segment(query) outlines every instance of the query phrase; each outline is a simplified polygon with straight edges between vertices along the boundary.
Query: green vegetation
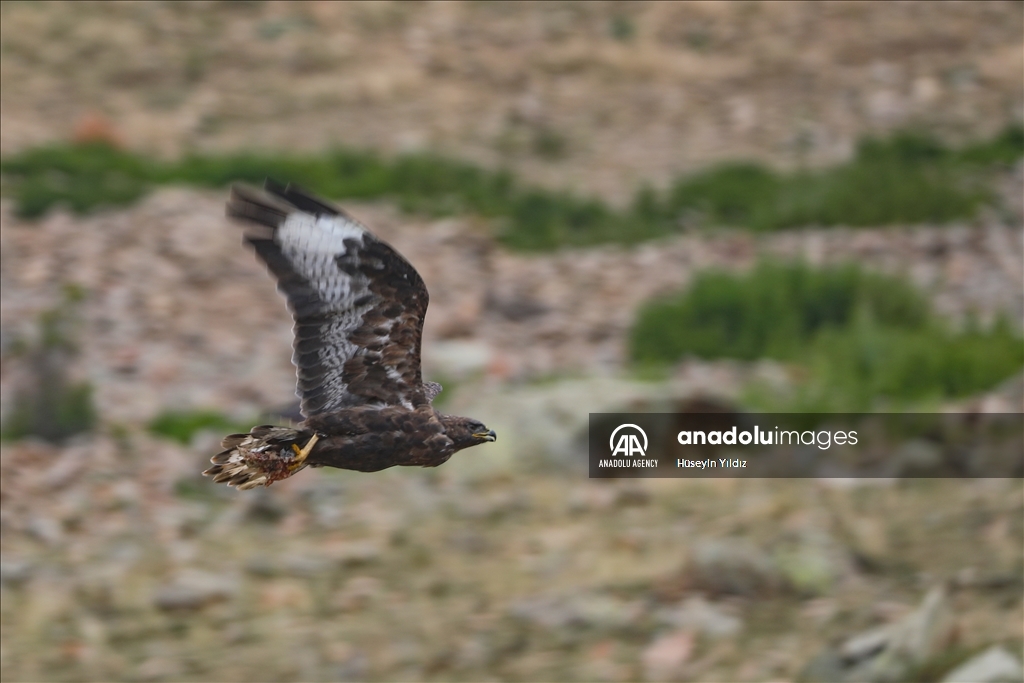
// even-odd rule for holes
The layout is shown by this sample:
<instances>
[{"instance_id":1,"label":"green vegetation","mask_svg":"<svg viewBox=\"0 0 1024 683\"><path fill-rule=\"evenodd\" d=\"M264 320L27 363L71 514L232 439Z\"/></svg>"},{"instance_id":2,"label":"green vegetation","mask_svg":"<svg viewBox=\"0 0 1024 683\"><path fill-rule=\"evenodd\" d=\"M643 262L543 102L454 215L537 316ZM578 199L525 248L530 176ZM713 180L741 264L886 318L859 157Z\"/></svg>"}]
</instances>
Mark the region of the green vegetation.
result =
<instances>
[{"instance_id":1,"label":"green vegetation","mask_svg":"<svg viewBox=\"0 0 1024 683\"><path fill-rule=\"evenodd\" d=\"M897 223L946 222L969 217L989 196L983 185L983 169L995 164L1006 164L1024 156L1024 133L1021 128L1008 129L994 139L953 151L929 136L905 132L883 140L865 140L851 162L823 170L804 170L791 174L778 174L752 164L729 164L677 181L660 208L665 219L694 212L704 223L744 226L754 230L765 231L808 225L874 226Z\"/></svg>"},{"instance_id":2,"label":"green vegetation","mask_svg":"<svg viewBox=\"0 0 1024 683\"><path fill-rule=\"evenodd\" d=\"M766 357L804 366L808 378L800 387L793 406L803 410L858 410L870 408L880 396L895 402L952 398L988 389L1024 366L1024 342L1003 319L985 332L972 325L956 333L933 314L926 300L909 285L898 279L865 273L853 265L818 271L803 265L780 265L764 262L748 275L739 276L715 272L703 274L682 294L650 302L640 312L631 334L631 357L642 367L663 366L685 357L754 359Z\"/></svg>"},{"instance_id":3,"label":"green vegetation","mask_svg":"<svg viewBox=\"0 0 1024 683\"><path fill-rule=\"evenodd\" d=\"M626 16L621 15L617 15L611 18L609 26L609 32L611 36L617 40L624 42L628 42L634 38L636 31L635 25L632 19Z\"/></svg>"},{"instance_id":4,"label":"green vegetation","mask_svg":"<svg viewBox=\"0 0 1024 683\"><path fill-rule=\"evenodd\" d=\"M239 423L230 419L218 412L206 410L194 411L169 411L160 414L149 423L148 428L151 433L176 441L187 446L197 432L208 429L225 433L247 433L252 425Z\"/></svg>"},{"instance_id":5,"label":"green vegetation","mask_svg":"<svg viewBox=\"0 0 1024 683\"><path fill-rule=\"evenodd\" d=\"M953 150L924 134L900 133L883 140L864 140L852 161L829 169L779 173L751 164L725 164L679 179L664 193L641 187L629 207L617 211L600 199L582 198L567 192L524 187L508 171L488 171L472 165L428 154L402 155L388 161L373 153L339 149L315 156L244 153L216 157L192 155L175 162L162 162L100 144L74 145L63 144L30 150L0 162L5 191L15 197L21 216L37 217L56 203L65 203L76 212L132 202L156 185L172 182L219 188L233 181L260 183L267 176L302 184L322 195L340 199L394 198L406 210L436 215L468 212L496 219L501 239L511 248L534 250L609 242L630 243L678 232L685 223L707 226L731 225L756 230L774 230L813 224L862 226L917 222L946 222L970 217L989 196L984 181L991 168L1024 157L1024 128L1012 127L993 139ZM547 131L534 142L538 153L553 159L565 153L565 139Z\"/></svg>"},{"instance_id":6,"label":"green vegetation","mask_svg":"<svg viewBox=\"0 0 1024 683\"><path fill-rule=\"evenodd\" d=\"M69 376L69 365L78 349L74 341L78 320L75 309L85 295L79 288L70 287L65 290L63 301L56 307L41 314L39 322L39 335L33 344L25 344L15 354L22 356L30 371L30 381L13 397L13 407L4 422L0 435L6 440L34 437L57 443L77 434L92 431L98 418L92 401L92 386L87 382L72 382Z\"/></svg>"}]
</instances>

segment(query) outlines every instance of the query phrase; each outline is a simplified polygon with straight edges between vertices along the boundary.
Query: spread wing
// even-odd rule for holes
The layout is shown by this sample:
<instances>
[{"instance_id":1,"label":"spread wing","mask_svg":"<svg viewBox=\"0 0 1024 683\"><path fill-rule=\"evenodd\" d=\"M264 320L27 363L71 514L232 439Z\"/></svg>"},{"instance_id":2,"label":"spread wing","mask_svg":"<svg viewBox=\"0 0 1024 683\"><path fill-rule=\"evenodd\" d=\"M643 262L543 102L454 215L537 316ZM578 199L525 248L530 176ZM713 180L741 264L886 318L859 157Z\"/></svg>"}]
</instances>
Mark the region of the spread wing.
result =
<instances>
[{"instance_id":1,"label":"spread wing","mask_svg":"<svg viewBox=\"0 0 1024 683\"><path fill-rule=\"evenodd\" d=\"M291 185L284 187L267 180L264 193L244 186L233 186L227 208L228 215L271 228L245 237L278 280L278 288L286 297L295 322L293 362L297 369L297 389L302 413L307 417L361 404L402 405L410 409L430 400L421 379L420 354L422 328L429 297L420 275L398 252L339 210Z\"/></svg>"}]
</instances>

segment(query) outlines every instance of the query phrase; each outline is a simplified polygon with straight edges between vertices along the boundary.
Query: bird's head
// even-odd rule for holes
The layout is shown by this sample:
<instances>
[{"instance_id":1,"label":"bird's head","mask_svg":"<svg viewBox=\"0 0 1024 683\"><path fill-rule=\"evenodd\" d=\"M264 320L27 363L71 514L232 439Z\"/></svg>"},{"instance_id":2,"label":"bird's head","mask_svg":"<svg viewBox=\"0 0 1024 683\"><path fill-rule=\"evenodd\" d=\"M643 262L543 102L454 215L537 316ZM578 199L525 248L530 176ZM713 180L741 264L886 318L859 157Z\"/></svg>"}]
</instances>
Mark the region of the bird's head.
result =
<instances>
[{"instance_id":1,"label":"bird's head","mask_svg":"<svg viewBox=\"0 0 1024 683\"><path fill-rule=\"evenodd\" d=\"M492 442L496 440L496 434L479 421L471 418L452 416L444 416L442 420L445 426L445 433L454 443L455 449L459 450L487 442Z\"/></svg>"}]
</instances>

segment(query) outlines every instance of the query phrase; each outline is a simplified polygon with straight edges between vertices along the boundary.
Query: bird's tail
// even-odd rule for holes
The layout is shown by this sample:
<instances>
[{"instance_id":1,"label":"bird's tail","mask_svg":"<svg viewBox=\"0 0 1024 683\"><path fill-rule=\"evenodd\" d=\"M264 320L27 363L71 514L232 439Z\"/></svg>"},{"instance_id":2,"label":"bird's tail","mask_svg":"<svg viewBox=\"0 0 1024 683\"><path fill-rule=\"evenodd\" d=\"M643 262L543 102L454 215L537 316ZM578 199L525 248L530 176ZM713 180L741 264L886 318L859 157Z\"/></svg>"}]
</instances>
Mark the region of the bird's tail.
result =
<instances>
[{"instance_id":1,"label":"bird's tail","mask_svg":"<svg viewBox=\"0 0 1024 683\"><path fill-rule=\"evenodd\" d=\"M213 465L202 474L213 477L214 482L223 482L242 490L265 486L290 476L305 467L306 463L298 458L298 453L314 435L312 431L276 426L263 425L252 428L248 434L232 434L222 440L221 446L225 449L211 458Z\"/></svg>"}]
</instances>

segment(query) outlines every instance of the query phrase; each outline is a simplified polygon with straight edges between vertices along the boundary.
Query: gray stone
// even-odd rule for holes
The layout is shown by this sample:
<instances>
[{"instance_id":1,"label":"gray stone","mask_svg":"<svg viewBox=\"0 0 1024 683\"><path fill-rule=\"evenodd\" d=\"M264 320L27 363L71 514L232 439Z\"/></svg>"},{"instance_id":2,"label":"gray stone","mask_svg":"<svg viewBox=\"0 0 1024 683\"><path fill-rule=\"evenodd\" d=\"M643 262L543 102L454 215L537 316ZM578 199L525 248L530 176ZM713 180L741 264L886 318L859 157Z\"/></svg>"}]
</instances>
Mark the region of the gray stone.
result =
<instances>
[{"instance_id":1,"label":"gray stone","mask_svg":"<svg viewBox=\"0 0 1024 683\"><path fill-rule=\"evenodd\" d=\"M26 527L27 531L33 536L50 546L54 546L60 543L64 538L63 530L59 522L52 518L38 514L27 521Z\"/></svg>"},{"instance_id":2,"label":"gray stone","mask_svg":"<svg viewBox=\"0 0 1024 683\"><path fill-rule=\"evenodd\" d=\"M1021 683L1024 679L1024 670L1019 660L1000 646L993 646L959 666L950 672L942 679L942 683Z\"/></svg>"},{"instance_id":3,"label":"gray stone","mask_svg":"<svg viewBox=\"0 0 1024 683\"><path fill-rule=\"evenodd\" d=\"M660 623L680 629L689 629L714 638L721 638L734 636L742 630L743 623L740 618L726 613L718 606L698 596L687 599L674 608L660 610L655 617Z\"/></svg>"},{"instance_id":4,"label":"gray stone","mask_svg":"<svg viewBox=\"0 0 1024 683\"><path fill-rule=\"evenodd\" d=\"M31 578L33 565L27 561L15 560L5 560L0 563L0 583L9 586L19 586Z\"/></svg>"},{"instance_id":5,"label":"gray stone","mask_svg":"<svg viewBox=\"0 0 1024 683\"><path fill-rule=\"evenodd\" d=\"M645 680L650 681L677 680L680 676L681 669L691 656L695 647L695 637L693 632L688 630L682 630L660 636L645 648L641 656L641 662L643 667Z\"/></svg>"},{"instance_id":6,"label":"gray stone","mask_svg":"<svg viewBox=\"0 0 1024 683\"><path fill-rule=\"evenodd\" d=\"M512 603L508 610L508 614L515 619L551 631L556 631L572 628L592 628L605 631L612 631L625 628L637 621L644 610L640 603L625 602L607 595L587 593L564 597L548 597L544 596L523 599Z\"/></svg>"},{"instance_id":7,"label":"gray stone","mask_svg":"<svg viewBox=\"0 0 1024 683\"><path fill-rule=\"evenodd\" d=\"M196 610L211 604L229 599L237 592L236 583L226 577L194 570L187 570L157 590L153 598L154 605L160 609L169 611L180 610Z\"/></svg>"},{"instance_id":8,"label":"gray stone","mask_svg":"<svg viewBox=\"0 0 1024 683\"><path fill-rule=\"evenodd\" d=\"M910 671L937 655L947 643L952 633L952 622L948 603L943 589L935 588L930 591L917 609L898 622L861 633L849 638L837 648L829 647L822 651L805 666L798 679L805 682L896 683L905 680Z\"/></svg>"},{"instance_id":9,"label":"gray stone","mask_svg":"<svg viewBox=\"0 0 1024 683\"><path fill-rule=\"evenodd\" d=\"M327 573L331 568L331 563L327 560L317 557L301 555L293 557L287 558L284 563L284 572L288 575L300 578L309 578Z\"/></svg>"},{"instance_id":10,"label":"gray stone","mask_svg":"<svg viewBox=\"0 0 1024 683\"><path fill-rule=\"evenodd\" d=\"M695 586L712 593L752 596L777 590L782 586L782 578L771 557L745 539L718 539L698 541L693 550L689 567L689 574Z\"/></svg>"}]
</instances>

